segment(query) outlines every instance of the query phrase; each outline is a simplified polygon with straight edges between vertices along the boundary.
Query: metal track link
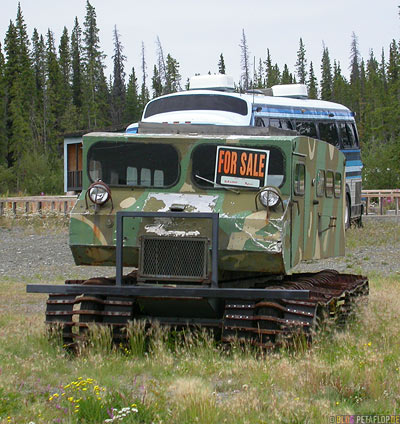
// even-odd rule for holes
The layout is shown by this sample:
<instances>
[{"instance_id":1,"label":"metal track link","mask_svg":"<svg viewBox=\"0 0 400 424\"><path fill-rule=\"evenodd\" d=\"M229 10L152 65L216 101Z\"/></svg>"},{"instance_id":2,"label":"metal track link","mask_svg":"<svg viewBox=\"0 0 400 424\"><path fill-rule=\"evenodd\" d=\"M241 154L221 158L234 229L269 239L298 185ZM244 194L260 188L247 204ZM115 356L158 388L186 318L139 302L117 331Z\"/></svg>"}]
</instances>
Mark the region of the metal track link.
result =
<instances>
[{"instance_id":1,"label":"metal track link","mask_svg":"<svg viewBox=\"0 0 400 424\"><path fill-rule=\"evenodd\" d=\"M64 346L73 347L79 342L87 340L88 331L93 324L104 326L108 326L111 328L113 340L117 342L126 340L126 333L125 328L129 320L133 320L133 314L135 302L134 299L128 299L124 297L106 296L68 295L60 294L50 294L47 301L46 316L46 324L55 331L61 331Z\"/></svg>"},{"instance_id":2,"label":"metal track link","mask_svg":"<svg viewBox=\"0 0 400 424\"><path fill-rule=\"evenodd\" d=\"M310 340L319 323L321 317L332 317L337 318L339 322L344 322L354 309L358 298L368 295L368 281L365 277L347 274L340 274L335 271L328 270L315 274L302 274L287 277L282 281L265 288L310 290L310 299L306 301L283 299L278 301L262 300L255 302L250 302L238 300L226 302L224 314L222 340L229 343L233 340L245 341L263 347L268 347L280 345L296 334L302 333Z\"/></svg>"},{"instance_id":3,"label":"metal track link","mask_svg":"<svg viewBox=\"0 0 400 424\"><path fill-rule=\"evenodd\" d=\"M184 316L162 316L142 315L135 297L109 294L103 295L88 295L50 294L47 302L46 323L51 327L61 330L64 345L71 346L86 339L90 328L93 324L111 327L113 341L118 344L127 340L126 325L135 318L143 320L149 325L155 321L167 326L173 326L178 328L203 327L212 328L219 334L222 329L222 342L242 341L265 348L281 345L300 333L310 340L322 317L331 317L337 319L339 323L345 322L347 318L354 310L358 300L368 296L368 279L357 275L343 274L330 270L318 272L288 276L282 280L266 283L265 289L298 290L309 290L310 298L306 300L280 299L265 299L261 298L252 300L236 299L226 299L223 314L210 318L191 318ZM97 284L110 285L110 279L90 279L80 284ZM154 300L163 302L163 297L155 297ZM67 282L76 284L76 280ZM135 278L131 274L130 279ZM185 301L181 296L180 300Z\"/></svg>"}]
</instances>

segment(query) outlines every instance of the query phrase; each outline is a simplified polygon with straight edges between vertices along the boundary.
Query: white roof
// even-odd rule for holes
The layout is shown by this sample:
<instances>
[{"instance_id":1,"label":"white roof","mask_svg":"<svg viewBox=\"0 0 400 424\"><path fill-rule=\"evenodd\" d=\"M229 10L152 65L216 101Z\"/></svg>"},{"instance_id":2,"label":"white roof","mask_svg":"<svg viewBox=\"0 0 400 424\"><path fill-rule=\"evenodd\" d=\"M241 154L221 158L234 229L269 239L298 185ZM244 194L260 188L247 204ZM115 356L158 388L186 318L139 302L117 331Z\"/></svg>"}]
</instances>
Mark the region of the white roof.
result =
<instances>
[{"instance_id":1,"label":"white roof","mask_svg":"<svg viewBox=\"0 0 400 424\"><path fill-rule=\"evenodd\" d=\"M144 122L167 123L181 123L204 124L227 125L241 125L246 126L250 125L253 112L257 116L263 116L273 118L302 119L307 119L354 120L354 116L348 108L340 104L321 100L276 96L269 96L257 93L245 94L215 90L199 89L201 90L191 90L179 92L159 97L149 102L144 111L142 121ZM248 112L246 116L237 113L220 110L182 110L170 111L163 113L157 113L145 118L148 105L163 99L180 96L192 96L194 95L215 95L241 99L247 103L247 110ZM275 85L272 92L284 95L289 93L294 94L293 87L283 86L279 89ZM301 97L301 89L297 94Z\"/></svg>"}]
</instances>

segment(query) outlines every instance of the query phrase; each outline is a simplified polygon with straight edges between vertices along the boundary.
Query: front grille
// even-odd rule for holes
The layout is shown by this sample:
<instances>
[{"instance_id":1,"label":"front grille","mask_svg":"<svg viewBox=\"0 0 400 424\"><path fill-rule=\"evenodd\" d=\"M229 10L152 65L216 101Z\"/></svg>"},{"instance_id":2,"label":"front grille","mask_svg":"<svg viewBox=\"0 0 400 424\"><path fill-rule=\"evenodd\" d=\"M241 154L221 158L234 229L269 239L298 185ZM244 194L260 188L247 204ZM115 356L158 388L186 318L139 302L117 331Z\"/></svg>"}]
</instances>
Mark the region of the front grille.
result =
<instances>
[{"instance_id":1,"label":"front grille","mask_svg":"<svg viewBox=\"0 0 400 424\"><path fill-rule=\"evenodd\" d=\"M146 236L141 238L141 243L138 278L142 280L153 280L202 281L206 280L207 270L208 246L208 240L204 238L188 238L166 237L150 237Z\"/></svg>"}]
</instances>

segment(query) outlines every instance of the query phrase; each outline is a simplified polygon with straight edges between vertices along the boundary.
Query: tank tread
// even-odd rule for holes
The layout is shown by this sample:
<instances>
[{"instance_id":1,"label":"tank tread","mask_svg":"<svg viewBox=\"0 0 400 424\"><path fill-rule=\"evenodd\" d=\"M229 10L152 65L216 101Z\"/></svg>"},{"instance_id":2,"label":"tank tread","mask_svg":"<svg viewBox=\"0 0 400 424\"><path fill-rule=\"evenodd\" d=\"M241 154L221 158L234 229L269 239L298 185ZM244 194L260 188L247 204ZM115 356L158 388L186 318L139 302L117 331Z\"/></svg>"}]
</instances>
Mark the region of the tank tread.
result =
<instances>
[{"instance_id":1,"label":"tank tread","mask_svg":"<svg viewBox=\"0 0 400 424\"><path fill-rule=\"evenodd\" d=\"M133 320L133 313L135 304L135 300L112 296L96 296L78 295L50 294L47 302L45 323L51 328L61 332L64 346L74 348L78 342L82 342L86 340L88 331L93 324L110 327L112 330L112 336L114 341L121 341L126 339L124 328L125 328L129 320Z\"/></svg>"},{"instance_id":2,"label":"tank tread","mask_svg":"<svg viewBox=\"0 0 400 424\"><path fill-rule=\"evenodd\" d=\"M303 305L299 304L296 309L286 307L280 303L276 302L266 301L254 302L253 305L245 304L241 304L239 301L232 304L226 304L224 316L222 341L230 343L233 339L242 342L250 342L251 344L267 348L274 346L281 345L284 340L296 333L302 332L309 332L314 315L308 310L310 306L306 305L307 310L302 310Z\"/></svg>"},{"instance_id":3,"label":"tank tread","mask_svg":"<svg viewBox=\"0 0 400 424\"><path fill-rule=\"evenodd\" d=\"M268 281L265 285L265 289L309 290L310 298L306 300L280 299L256 299L252 300L236 299L225 299L225 310L219 316L208 318L192 318L184 316L150 316L142 315L135 297L109 295L86 295L50 294L47 302L46 315L46 323L51 327L61 329L64 345L71 346L85 339L92 324L111 327L113 342L121 342L127 339L126 325L135 318L146 321L146 325L150 325L155 321L165 325L179 328L202 327L212 328L220 334L223 342L242 341L266 348L281 345L300 333L310 340L323 317L336 317L340 323L344 322L355 308L356 300L368 295L368 279L362 276L347 274L340 274L335 271L327 270L319 273L288 276L281 280L273 282ZM90 279L82 284L93 284L99 281L110 284L108 279ZM159 301L163 298L153 298Z\"/></svg>"},{"instance_id":4,"label":"tank tread","mask_svg":"<svg viewBox=\"0 0 400 424\"><path fill-rule=\"evenodd\" d=\"M309 341L323 317L332 317L337 318L339 322L344 322L353 309L357 298L368 295L368 281L366 277L349 274L343 274L330 270L326 270L315 274L301 274L287 277L281 282L270 285L266 288L310 290L310 299L306 301L284 299L277 301L273 301L261 299L257 302L251 302L238 300L226 302L223 321L222 340L227 343L236 340L249 342L255 345L266 347L281 345L293 336L302 333Z\"/></svg>"}]
</instances>

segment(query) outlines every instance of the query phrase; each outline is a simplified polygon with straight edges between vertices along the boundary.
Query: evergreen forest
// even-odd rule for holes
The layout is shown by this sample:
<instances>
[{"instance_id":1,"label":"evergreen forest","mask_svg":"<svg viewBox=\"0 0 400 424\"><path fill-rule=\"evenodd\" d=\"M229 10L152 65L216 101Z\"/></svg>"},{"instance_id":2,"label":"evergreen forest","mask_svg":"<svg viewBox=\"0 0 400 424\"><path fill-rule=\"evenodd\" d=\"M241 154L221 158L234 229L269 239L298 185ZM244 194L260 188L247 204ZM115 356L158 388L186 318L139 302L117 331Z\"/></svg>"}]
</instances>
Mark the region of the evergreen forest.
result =
<instances>
[{"instance_id":1,"label":"evergreen forest","mask_svg":"<svg viewBox=\"0 0 400 424\"><path fill-rule=\"evenodd\" d=\"M112 59L113 67L111 75L105 75L105 55L101 48L95 8L87 0L85 16L81 23L76 16L71 29L64 28L61 38L56 41L52 30L40 35L36 29L29 35L20 4L15 20L11 20L0 49L0 195L15 194L63 194L63 139L66 134L76 134L98 129L111 131L122 130L129 124L139 120L144 107L151 98L185 89L189 83L182 81L179 61L164 52L160 39L156 38L157 54L153 68L148 75L144 43L141 49L141 69L125 70L126 59L120 35L115 25L113 33L114 49ZM254 68L244 29L239 44L242 75L236 85L238 91L254 88L266 88L277 84L302 83L308 85L309 97L342 103L355 112L362 149L364 188L400 188L400 42L394 39L377 54L371 50L368 58L361 57L357 37L354 33L349 41L350 64L346 64L346 76L340 63L330 57L328 47L324 45L320 64L308 62L305 45L300 37L297 58L289 58L296 65L292 71L286 64L281 68L272 59L268 47L264 58L256 59ZM229 74L222 52L216 60L216 71ZM315 70L319 67L321 77L318 81Z\"/></svg>"}]
</instances>

